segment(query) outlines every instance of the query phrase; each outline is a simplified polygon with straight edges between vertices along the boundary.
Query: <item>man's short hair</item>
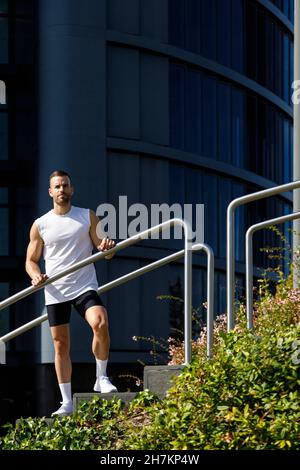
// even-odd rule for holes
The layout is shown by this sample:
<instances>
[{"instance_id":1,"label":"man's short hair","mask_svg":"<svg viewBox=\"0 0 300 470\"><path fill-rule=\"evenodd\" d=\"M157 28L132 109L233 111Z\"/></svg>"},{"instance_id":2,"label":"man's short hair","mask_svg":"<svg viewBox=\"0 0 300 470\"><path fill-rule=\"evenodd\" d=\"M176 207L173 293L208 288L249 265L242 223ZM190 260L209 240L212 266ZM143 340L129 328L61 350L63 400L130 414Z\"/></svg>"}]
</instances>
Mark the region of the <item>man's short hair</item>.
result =
<instances>
[{"instance_id":1,"label":"man's short hair","mask_svg":"<svg viewBox=\"0 0 300 470\"><path fill-rule=\"evenodd\" d=\"M51 187L51 180L53 177L62 176L60 177L64 176L67 176L69 179L71 184L72 184L71 182L71 178L69 174L66 171L62 170L56 170L52 172L49 177L49 184Z\"/></svg>"}]
</instances>

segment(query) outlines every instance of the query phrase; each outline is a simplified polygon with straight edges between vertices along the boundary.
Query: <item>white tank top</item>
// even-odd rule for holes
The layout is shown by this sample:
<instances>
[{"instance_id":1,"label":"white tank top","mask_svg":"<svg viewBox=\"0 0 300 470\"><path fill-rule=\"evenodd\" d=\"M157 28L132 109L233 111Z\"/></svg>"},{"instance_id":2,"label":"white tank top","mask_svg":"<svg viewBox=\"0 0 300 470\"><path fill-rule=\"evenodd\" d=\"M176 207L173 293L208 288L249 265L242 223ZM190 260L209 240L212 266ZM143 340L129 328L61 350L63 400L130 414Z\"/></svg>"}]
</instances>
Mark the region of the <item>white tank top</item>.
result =
<instances>
[{"instance_id":1,"label":"white tank top","mask_svg":"<svg viewBox=\"0 0 300 470\"><path fill-rule=\"evenodd\" d=\"M63 215L57 215L51 210L35 221L44 244L43 254L45 261L45 273L50 277L78 262L85 259L91 255L93 250L93 245L89 234L90 226L90 211L87 209L71 206L70 211ZM98 290L98 284L94 265L91 264L64 277L45 287L45 301L46 305L64 302L75 298L89 290Z\"/></svg>"}]
</instances>

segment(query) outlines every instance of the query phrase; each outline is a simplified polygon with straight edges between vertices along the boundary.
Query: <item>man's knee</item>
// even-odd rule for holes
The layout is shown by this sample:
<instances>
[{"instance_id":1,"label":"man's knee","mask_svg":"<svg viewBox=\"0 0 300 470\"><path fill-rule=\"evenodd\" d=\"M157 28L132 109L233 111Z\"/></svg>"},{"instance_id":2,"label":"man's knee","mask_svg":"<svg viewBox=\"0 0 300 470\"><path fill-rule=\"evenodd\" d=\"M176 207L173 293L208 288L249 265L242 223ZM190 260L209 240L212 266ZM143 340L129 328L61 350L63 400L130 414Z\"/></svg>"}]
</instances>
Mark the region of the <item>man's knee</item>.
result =
<instances>
[{"instance_id":1,"label":"man's knee","mask_svg":"<svg viewBox=\"0 0 300 470\"><path fill-rule=\"evenodd\" d=\"M65 355L69 353L69 342L68 338L61 336L55 336L53 337L53 341L55 352L55 353L61 355Z\"/></svg>"},{"instance_id":2,"label":"man's knee","mask_svg":"<svg viewBox=\"0 0 300 470\"><path fill-rule=\"evenodd\" d=\"M104 334L108 332L108 318L106 309L103 307L98 307L98 308L93 311L94 310L87 311L86 318L92 329L95 334Z\"/></svg>"}]
</instances>

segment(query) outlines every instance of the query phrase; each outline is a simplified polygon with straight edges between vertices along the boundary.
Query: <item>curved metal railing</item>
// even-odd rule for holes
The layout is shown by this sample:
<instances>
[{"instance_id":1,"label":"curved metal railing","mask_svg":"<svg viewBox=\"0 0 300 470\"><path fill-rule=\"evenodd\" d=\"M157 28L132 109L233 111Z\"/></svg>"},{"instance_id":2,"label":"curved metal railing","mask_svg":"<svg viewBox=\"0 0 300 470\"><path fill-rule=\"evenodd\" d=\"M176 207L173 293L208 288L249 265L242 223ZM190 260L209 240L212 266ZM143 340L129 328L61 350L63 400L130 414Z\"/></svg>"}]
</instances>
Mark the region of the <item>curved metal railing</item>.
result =
<instances>
[{"instance_id":1,"label":"curved metal railing","mask_svg":"<svg viewBox=\"0 0 300 470\"><path fill-rule=\"evenodd\" d=\"M204 250L207 255L207 325L207 357L212 358L213 338L214 304L214 255L212 250L207 244L196 244L192 246L192 251ZM99 295L123 284L127 282L176 260L184 255L184 249L175 253L156 261L116 279L98 288L97 292ZM0 336L0 341L4 343L11 340L46 321L48 317L46 313L42 315L14 330L1 337Z\"/></svg>"},{"instance_id":2,"label":"curved metal railing","mask_svg":"<svg viewBox=\"0 0 300 470\"><path fill-rule=\"evenodd\" d=\"M192 357L191 350L192 322L192 316L191 312L192 308L191 298L192 268L191 258L192 248L191 242L192 238L192 233L190 225L183 220L175 218L157 225L135 235L119 243L113 248L107 251L94 254L84 260L79 262L49 278L42 284L38 286L31 286L6 299L0 303L0 310L5 308L30 295L61 278L85 266L132 245L145 238L172 226L181 225L184 230L185 241L184 250L168 257L162 260L168 260L161 264L166 264L174 258L184 255L184 332L185 364L189 363ZM42 323L47 318L46 314L30 322L0 338L0 341L5 342ZM98 290L102 292L128 281L131 274L135 274L134 278L141 274L141 270L148 268L148 266L127 275L128 279L124 276L102 287ZM211 248L204 244L198 244L207 252L208 258L208 269L213 273L214 265L214 260ZM208 335L209 352L208 356L210 357L212 348L212 336L213 306L212 309L212 317L208 320L210 331ZM210 300L210 305L213 305L213 296L210 291L214 292L211 281L207 298ZM156 268L154 267L160 260L149 265L149 271Z\"/></svg>"}]
</instances>

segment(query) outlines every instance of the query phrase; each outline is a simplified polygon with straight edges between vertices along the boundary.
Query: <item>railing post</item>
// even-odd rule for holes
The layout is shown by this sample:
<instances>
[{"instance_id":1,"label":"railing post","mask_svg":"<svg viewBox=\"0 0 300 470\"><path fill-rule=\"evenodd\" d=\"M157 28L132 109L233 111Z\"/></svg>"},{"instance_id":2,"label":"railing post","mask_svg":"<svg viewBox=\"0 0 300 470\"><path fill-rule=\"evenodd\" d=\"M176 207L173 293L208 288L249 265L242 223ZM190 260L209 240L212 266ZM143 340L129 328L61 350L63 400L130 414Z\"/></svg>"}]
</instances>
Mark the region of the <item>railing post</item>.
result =
<instances>
[{"instance_id":1,"label":"railing post","mask_svg":"<svg viewBox=\"0 0 300 470\"><path fill-rule=\"evenodd\" d=\"M253 327L253 236L255 232L261 229L266 228L273 225L277 225L288 221L300 219L300 211L298 212L289 214L272 219L253 225L247 230L246 235L246 299L247 327L251 330Z\"/></svg>"},{"instance_id":2,"label":"railing post","mask_svg":"<svg viewBox=\"0 0 300 470\"><path fill-rule=\"evenodd\" d=\"M230 204L227 210L227 253L226 257L227 271L227 328L229 332L234 326L234 307L235 285L235 232L234 228L235 220L235 216L234 207Z\"/></svg>"},{"instance_id":3,"label":"railing post","mask_svg":"<svg viewBox=\"0 0 300 470\"><path fill-rule=\"evenodd\" d=\"M186 220L184 223L185 234L185 238L184 271L184 338L185 360L185 364L191 363L192 357L192 233L190 225Z\"/></svg>"},{"instance_id":4,"label":"railing post","mask_svg":"<svg viewBox=\"0 0 300 470\"><path fill-rule=\"evenodd\" d=\"M207 276L207 358L211 360L213 353L213 335L214 313L214 255L212 249L207 245L205 245L205 250L207 254L207 267L208 271Z\"/></svg>"},{"instance_id":5,"label":"railing post","mask_svg":"<svg viewBox=\"0 0 300 470\"><path fill-rule=\"evenodd\" d=\"M234 298L235 294L234 290L235 276L235 261L234 257L235 237L234 219L235 209L239 206L246 204L253 201L258 200L280 194L300 187L300 180L277 186L253 193L237 198L230 202L227 209L227 241L226 254L227 258L226 262L227 270L227 327L229 332L234 326Z\"/></svg>"}]
</instances>

